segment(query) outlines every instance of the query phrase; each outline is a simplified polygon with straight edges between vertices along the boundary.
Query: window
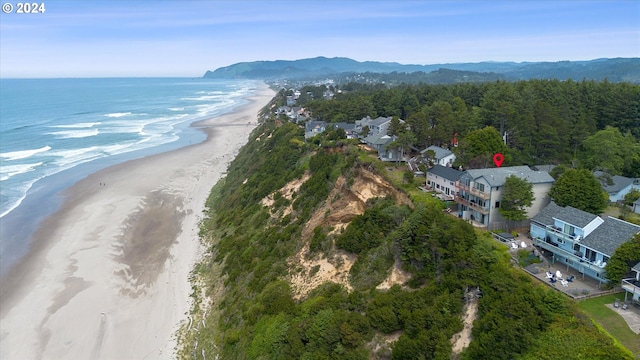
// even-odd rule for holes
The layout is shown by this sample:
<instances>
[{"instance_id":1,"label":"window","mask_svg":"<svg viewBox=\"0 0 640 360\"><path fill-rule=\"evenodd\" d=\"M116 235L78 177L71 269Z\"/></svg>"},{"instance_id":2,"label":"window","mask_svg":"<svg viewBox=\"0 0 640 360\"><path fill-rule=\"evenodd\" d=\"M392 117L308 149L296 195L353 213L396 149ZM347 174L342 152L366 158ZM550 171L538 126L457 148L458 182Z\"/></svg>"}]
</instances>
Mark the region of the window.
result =
<instances>
[{"instance_id":1,"label":"window","mask_svg":"<svg viewBox=\"0 0 640 360\"><path fill-rule=\"evenodd\" d=\"M564 224L564 233L572 235L575 234L575 227L567 224Z\"/></svg>"},{"instance_id":2,"label":"window","mask_svg":"<svg viewBox=\"0 0 640 360\"><path fill-rule=\"evenodd\" d=\"M495 203L495 208L499 208L500 207L500 203L501 202L497 201Z\"/></svg>"},{"instance_id":3,"label":"window","mask_svg":"<svg viewBox=\"0 0 640 360\"><path fill-rule=\"evenodd\" d=\"M479 183L475 182L474 184L474 188L482 192L484 192L484 184Z\"/></svg>"}]
</instances>

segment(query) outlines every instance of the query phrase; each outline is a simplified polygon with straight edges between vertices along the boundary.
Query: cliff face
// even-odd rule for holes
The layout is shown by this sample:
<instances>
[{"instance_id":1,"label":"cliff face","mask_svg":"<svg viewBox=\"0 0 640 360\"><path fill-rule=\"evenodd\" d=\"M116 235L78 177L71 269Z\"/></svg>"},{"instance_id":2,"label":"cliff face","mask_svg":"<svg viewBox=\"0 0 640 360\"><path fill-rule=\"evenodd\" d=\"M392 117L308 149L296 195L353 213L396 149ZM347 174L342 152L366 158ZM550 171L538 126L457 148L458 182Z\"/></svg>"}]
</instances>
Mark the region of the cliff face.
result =
<instances>
[{"instance_id":1,"label":"cliff face","mask_svg":"<svg viewBox=\"0 0 640 360\"><path fill-rule=\"evenodd\" d=\"M295 300L299 300L303 298L312 290L321 284L331 282L343 285L348 289L352 289L349 280L349 272L355 260L356 256L347 252L333 248L323 254L311 254L309 244L316 228L330 229L329 235L339 234L349 223L353 218L364 213L367 208L367 203L370 199L391 197L398 205L414 206L407 195L397 189L380 175L369 169L362 167L356 169L356 175L349 182L343 175L338 178L325 203L317 208L301 231L301 249L293 256L288 259L289 269L298 269L290 272L288 277ZM291 199L292 195L309 177L307 173L299 180L294 180L282 188L279 192L285 197ZM393 278L384 283L389 287L406 278L397 274L399 270L395 270ZM290 207L283 210L271 211L272 216L285 216L291 213ZM262 203L266 205L272 204L273 194L263 199Z\"/></svg>"}]
</instances>

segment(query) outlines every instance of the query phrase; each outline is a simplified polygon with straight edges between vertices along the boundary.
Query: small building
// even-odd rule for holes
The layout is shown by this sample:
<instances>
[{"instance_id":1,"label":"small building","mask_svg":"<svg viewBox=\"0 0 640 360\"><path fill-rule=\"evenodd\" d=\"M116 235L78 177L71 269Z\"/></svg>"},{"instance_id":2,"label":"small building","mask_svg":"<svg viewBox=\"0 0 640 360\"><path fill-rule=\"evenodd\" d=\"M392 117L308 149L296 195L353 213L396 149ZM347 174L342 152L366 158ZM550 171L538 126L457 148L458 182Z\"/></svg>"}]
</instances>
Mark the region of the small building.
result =
<instances>
[{"instance_id":1,"label":"small building","mask_svg":"<svg viewBox=\"0 0 640 360\"><path fill-rule=\"evenodd\" d=\"M503 229L507 227L507 222L498 211L502 198L502 189L507 178L512 175L527 181L532 184L532 190L535 198L531 207L527 209L528 218L535 216L551 201L548 195L554 180L546 171L535 171L526 166L515 166L513 167L506 167L468 170L461 175L457 186L455 200L458 204L458 216L466 220L471 220L478 226L485 227L490 230L497 229ZM513 224L517 227L528 227L528 223Z\"/></svg>"},{"instance_id":2,"label":"small building","mask_svg":"<svg viewBox=\"0 0 640 360\"><path fill-rule=\"evenodd\" d=\"M448 200L454 200L459 179L462 174L463 173L452 168L440 165L436 165L427 171L426 182L427 187L435 191L444 195Z\"/></svg>"},{"instance_id":3,"label":"small building","mask_svg":"<svg viewBox=\"0 0 640 360\"><path fill-rule=\"evenodd\" d=\"M419 152L425 158L427 151L433 151L435 154L434 165L437 164L444 166L451 167L457 156L450 151L451 150L446 149L433 145Z\"/></svg>"},{"instance_id":4,"label":"small building","mask_svg":"<svg viewBox=\"0 0 640 360\"><path fill-rule=\"evenodd\" d=\"M602 218L596 215L568 206L562 207L552 202L537 215L531 219L530 234L533 240L533 244L551 253L554 263L559 263L574 269L584 275L602 282L607 282L605 271L605 267L608 261L618 247L640 232L640 226L611 217Z\"/></svg>"},{"instance_id":5,"label":"small building","mask_svg":"<svg viewBox=\"0 0 640 360\"><path fill-rule=\"evenodd\" d=\"M626 302L629 295L630 295L632 300L636 302L640 302L640 261L631 269L635 276L631 278L623 279L622 282L622 287L625 292L625 300Z\"/></svg>"},{"instance_id":6,"label":"small building","mask_svg":"<svg viewBox=\"0 0 640 360\"><path fill-rule=\"evenodd\" d=\"M633 205L633 209L634 213L639 214L640 214L640 198L635 201L634 201Z\"/></svg>"}]
</instances>

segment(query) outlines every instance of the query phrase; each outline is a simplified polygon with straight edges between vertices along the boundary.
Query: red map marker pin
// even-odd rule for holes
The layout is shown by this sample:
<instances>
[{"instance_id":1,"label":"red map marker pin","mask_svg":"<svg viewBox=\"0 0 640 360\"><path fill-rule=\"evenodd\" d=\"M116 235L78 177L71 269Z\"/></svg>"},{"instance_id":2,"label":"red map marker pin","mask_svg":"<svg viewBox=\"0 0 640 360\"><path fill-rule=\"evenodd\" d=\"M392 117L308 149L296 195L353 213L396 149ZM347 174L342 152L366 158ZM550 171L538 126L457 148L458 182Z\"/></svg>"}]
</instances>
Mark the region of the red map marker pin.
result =
<instances>
[{"instance_id":1,"label":"red map marker pin","mask_svg":"<svg viewBox=\"0 0 640 360\"><path fill-rule=\"evenodd\" d=\"M493 158L493 160L496 166L497 167L499 168L502 164L504 160L504 155L500 153L496 153Z\"/></svg>"}]
</instances>

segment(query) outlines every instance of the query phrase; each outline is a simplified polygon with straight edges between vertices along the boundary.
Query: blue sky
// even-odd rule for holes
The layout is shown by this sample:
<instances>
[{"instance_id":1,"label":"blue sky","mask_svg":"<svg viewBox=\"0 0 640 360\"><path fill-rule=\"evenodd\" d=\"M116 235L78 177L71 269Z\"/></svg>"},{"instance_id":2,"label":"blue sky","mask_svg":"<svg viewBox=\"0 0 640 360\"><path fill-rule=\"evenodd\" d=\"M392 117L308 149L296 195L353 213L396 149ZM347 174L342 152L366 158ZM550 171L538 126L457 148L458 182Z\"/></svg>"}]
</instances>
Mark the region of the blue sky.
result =
<instances>
[{"instance_id":1,"label":"blue sky","mask_svg":"<svg viewBox=\"0 0 640 360\"><path fill-rule=\"evenodd\" d=\"M494 61L539 61L584 60L607 57L640 57L640 1L385 1L379 0L299 1L162 1L65 1L45 0L45 14L0 13L0 77L61 77L170 76L199 77L206 71L238 62L281 59L290 60L320 56L342 56L361 61L371 60L409 64L425 64ZM2 0L15 6L18 1Z\"/></svg>"}]
</instances>

